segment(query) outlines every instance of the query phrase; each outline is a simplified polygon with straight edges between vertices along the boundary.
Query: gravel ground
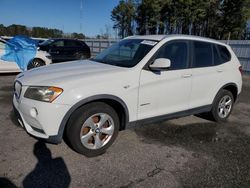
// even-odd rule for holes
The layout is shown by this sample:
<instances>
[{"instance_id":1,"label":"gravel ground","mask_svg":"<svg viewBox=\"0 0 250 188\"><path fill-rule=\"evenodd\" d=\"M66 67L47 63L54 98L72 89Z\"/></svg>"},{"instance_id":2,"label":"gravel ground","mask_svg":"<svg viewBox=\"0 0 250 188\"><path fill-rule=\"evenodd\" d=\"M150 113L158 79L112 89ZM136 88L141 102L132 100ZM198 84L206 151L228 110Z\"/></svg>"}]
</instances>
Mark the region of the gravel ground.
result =
<instances>
[{"instance_id":1,"label":"gravel ground","mask_svg":"<svg viewBox=\"0 0 250 188\"><path fill-rule=\"evenodd\" d=\"M115 142L107 152L101 156L90 158L80 155L71 150L64 142L58 145L46 144L27 135L25 131L14 121L12 110L12 86L15 75L0 75L0 187L97 187L200 187L250 187L250 76L244 76L244 84L243 91L238 102L235 107L232 114L227 123L219 124L201 119L193 116L167 121L162 123L142 126L120 132L118 137Z\"/></svg>"}]
</instances>

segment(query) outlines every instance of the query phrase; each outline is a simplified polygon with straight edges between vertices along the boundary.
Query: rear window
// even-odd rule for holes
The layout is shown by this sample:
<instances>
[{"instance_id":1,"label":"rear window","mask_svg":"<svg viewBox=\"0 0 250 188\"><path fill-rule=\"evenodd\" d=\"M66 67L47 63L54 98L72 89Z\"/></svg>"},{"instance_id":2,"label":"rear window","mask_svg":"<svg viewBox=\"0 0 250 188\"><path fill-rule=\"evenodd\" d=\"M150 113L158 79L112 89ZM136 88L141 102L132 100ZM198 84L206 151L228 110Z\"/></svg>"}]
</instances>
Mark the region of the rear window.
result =
<instances>
[{"instance_id":1,"label":"rear window","mask_svg":"<svg viewBox=\"0 0 250 188\"><path fill-rule=\"evenodd\" d=\"M231 55L227 48L225 46L217 45L217 47L219 51L221 59L222 62L220 63L224 63L227 62L231 60Z\"/></svg>"}]
</instances>

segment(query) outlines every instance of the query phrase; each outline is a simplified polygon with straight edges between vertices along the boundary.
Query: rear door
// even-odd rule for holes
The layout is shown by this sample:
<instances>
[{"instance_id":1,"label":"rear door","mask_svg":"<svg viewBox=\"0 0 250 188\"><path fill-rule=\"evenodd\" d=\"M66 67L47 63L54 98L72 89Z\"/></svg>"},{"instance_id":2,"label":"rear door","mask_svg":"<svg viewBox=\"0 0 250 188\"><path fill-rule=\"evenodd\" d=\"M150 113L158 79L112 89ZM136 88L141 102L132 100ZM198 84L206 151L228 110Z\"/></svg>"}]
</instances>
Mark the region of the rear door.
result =
<instances>
[{"instance_id":1,"label":"rear door","mask_svg":"<svg viewBox=\"0 0 250 188\"><path fill-rule=\"evenodd\" d=\"M65 48L64 40L57 40L53 42L52 42L49 47L49 51L47 51L51 54L53 62L56 62L65 61L65 57L66 58L64 47Z\"/></svg>"},{"instance_id":2,"label":"rear door","mask_svg":"<svg viewBox=\"0 0 250 188\"><path fill-rule=\"evenodd\" d=\"M67 55L67 59L69 60L73 60L80 59L85 55L82 52L82 47L81 43L77 42L79 41L71 40L65 40L65 52Z\"/></svg>"},{"instance_id":3,"label":"rear door","mask_svg":"<svg viewBox=\"0 0 250 188\"><path fill-rule=\"evenodd\" d=\"M219 89L223 84L224 80L223 75L223 66L220 66L219 64L220 59L216 45L212 43L200 41L192 41L192 66L192 90L190 100L190 109L194 108L212 104L214 98Z\"/></svg>"}]
</instances>

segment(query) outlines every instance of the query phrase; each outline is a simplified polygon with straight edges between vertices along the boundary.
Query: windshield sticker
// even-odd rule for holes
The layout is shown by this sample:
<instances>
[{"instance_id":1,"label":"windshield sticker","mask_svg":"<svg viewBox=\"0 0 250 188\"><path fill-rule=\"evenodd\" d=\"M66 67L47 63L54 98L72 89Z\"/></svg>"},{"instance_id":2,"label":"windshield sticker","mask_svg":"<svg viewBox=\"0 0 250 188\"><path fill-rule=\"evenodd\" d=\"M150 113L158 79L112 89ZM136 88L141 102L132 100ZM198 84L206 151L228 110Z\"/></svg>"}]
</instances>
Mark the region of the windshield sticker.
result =
<instances>
[{"instance_id":1,"label":"windshield sticker","mask_svg":"<svg viewBox=\"0 0 250 188\"><path fill-rule=\"evenodd\" d=\"M149 45L153 46L157 44L158 43L154 41L144 40L140 43L142 44Z\"/></svg>"}]
</instances>

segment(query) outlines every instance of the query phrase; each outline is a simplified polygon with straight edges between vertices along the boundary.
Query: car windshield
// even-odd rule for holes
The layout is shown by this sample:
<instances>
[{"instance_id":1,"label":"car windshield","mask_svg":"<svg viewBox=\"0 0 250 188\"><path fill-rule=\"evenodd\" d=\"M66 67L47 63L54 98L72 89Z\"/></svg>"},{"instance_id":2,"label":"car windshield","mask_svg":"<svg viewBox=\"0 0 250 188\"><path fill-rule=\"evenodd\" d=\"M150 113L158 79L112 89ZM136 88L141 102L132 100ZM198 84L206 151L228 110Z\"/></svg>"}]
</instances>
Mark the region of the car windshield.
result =
<instances>
[{"instance_id":1,"label":"car windshield","mask_svg":"<svg viewBox=\"0 0 250 188\"><path fill-rule=\"evenodd\" d=\"M48 45L52 43L53 42L55 41L51 39L47 39L49 40L46 40L40 43L40 45Z\"/></svg>"},{"instance_id":2,"label":"car windshield","mask_svg":"<svg viewBox=\"0 0 250 188\"><path fill-rule=\"evenodd\" d=\"M140 39L125 39L115 44L102 52L94 58L91 60L96 61L102 63L118 66L125 67L132 67L138 64L141 60L157 43L156 41Z\"/></svg>"}]
</instances>

